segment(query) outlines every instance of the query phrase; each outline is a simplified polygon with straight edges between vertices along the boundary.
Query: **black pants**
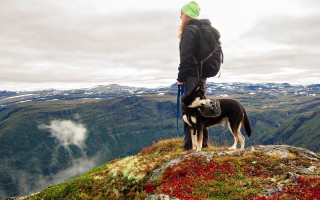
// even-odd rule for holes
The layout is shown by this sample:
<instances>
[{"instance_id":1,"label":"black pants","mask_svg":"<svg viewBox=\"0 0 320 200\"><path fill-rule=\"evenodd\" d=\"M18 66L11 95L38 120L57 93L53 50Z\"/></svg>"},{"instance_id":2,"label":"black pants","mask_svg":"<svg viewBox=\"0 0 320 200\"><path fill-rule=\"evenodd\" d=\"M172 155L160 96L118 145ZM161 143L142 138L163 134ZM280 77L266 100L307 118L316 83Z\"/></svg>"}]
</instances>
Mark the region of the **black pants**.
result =
<instances>
[{"instance_id":1,"label":"black pants","mask_svg":"<svg viewBox=\"0 0 320 200\"><path fill-rule=\"evenodd\" d=\"M185 124L184 127L184 134L185 132L184 141L184 150L191 150L192 148L192 142L190 128L189 130L188 125ZM195 87L199 80L198 81L198 77L187 77L186 80L185 84L186 92L190 91ZM202 147L207 147L208 145L208 131L206 127L203 132L203 142ZM201 78L199 79L203 81L203 88L207 89L206 88L206 78ZM185 105L181 102L181 106L182 116L184 113Z\"/></svg>"}]
</instances>

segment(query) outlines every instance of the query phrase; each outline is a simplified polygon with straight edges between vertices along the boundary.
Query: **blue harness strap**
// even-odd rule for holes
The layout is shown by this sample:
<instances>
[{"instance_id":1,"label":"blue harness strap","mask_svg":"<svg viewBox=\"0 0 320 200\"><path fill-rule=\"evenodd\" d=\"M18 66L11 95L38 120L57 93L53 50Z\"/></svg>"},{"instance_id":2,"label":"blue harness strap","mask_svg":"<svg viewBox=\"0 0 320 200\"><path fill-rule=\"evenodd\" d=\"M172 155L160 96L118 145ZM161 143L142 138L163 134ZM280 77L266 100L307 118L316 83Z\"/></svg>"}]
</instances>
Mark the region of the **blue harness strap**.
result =
<instances>
[{"instance_id":1,"label":"blue harness strap","mask_svg":"<svg viewBox=\"0 0 320 200\"><path fill-rule=\"evenodd\" d=\"M178 122L180 114L180 105L181 97L185 92L185 84L184 84L181 86L178 85L177 103L177 109L176 118L176 122L177 132L178 136L180 136Z\"/></svg>"}]
</instances>

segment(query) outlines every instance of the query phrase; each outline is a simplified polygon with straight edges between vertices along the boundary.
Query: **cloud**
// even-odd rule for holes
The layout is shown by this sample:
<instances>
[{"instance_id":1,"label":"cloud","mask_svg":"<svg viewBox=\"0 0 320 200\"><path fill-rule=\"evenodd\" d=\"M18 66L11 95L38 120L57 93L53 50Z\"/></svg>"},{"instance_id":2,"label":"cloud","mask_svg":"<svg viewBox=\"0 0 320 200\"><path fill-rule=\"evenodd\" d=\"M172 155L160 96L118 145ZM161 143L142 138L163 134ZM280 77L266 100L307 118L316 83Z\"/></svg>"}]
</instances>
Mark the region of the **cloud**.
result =
<instances>
[{"instance_id":1,"label":"cloud","mask_svg":"<svg viewBox=\"0 0 320 200\"><path fill-rule=\"evenodd\" d=\"M55 174L48 176L39 177L39 181L37 183L37 187L45 187L51 184L65 181L69 179L77 176L93 168L97 165L98 156L91 158L83 157L78 159L72 160L72 162L71 166L67 167L66 169L62 170Z\"/></svg>"},{"instance_id":2,"label":"cloud","mask_svg":"<svg viewBox=\"0 0 320 200\"><path fill-rule=\"evenodd\" d=\"M320 74L320 69L319 67L320 59L319 55L320 51L320 27L317 25L320 20L320 14L310 14L298 17L286 15L276 15L271 18L265 18L260 20L248 31L240 37L238 41L234 44L234 49L228 49L225 58L225 63L222 67L222 71L227 80L230 77L237 78L241 77L242 81L247 82L288 82L296 84L306 84L315 83L319 80Z\"/></svg>"},{"instance_id":3,"label":"cloud","mask_svg":"<svg viewBox=\"0 0 320 200\"><path fill-rule=\"evenodd\" d=\"M0 35L2 44L0 50L2 57L0 64L1 71L0 78L1 82L36 82L41 83L45 82L88 83L95 82L106 83L130 82L139 80L141 76L149 77L150 81L159 74L173 75L170 71L177 62L178 52L177 28L179 20L178 14L172 11L158 11L156 15L152 10L143 10L138 13L135 9L115 14L110 13L105 4L100 5L105 9L96 13L85 10L75 11L70 4L59 1L45 3L33 0L35 6L30 6L23 2L12 1L13 3L6 2L0 11L0 25L4 28ZM81 1L80 6L87 5L88 1ZM114 69L120 69L119 73L115 72ZM171 21L176 18L176 24ZM96 1L93 5L98 5Z\"/></svg>"},{"instance_id":4,"label":"cloud","mask_svg":"<svg viewBox=\"0 0 320 200\"><path fill-rule=\"evenodd\" d=\"M70 120L52 120L49 125L42 124L37 127L40 129L48 130L51 134L59 143L59 144L67 149L69 145L75 145L81 149L85 146L85 142L87 130L85 126L81 124L78 124Z\"/></svg>"},{"instance_id":5,"label":"cloud","mask_svg":"<svg viewBox=\"0 0 320 200\"><path fill-rule=\"evenodd\" d=\"M101 162L103 156L99 153L97 153L92 157L88 157L84 148L86 138L87 130L84 125L74 122L70 120L52 120L48 125L42 124L37 127L41 130L48 130L54 138L58 141L60 145L53 151L47 156L51 156L51 161L46 164L50 167L57 165L59 161L56 158L61 151L60 147L62 146L68 152L69 158L66 168L61 170L57 172L46 175L40 173L31 173L23 170L15 171L11 171L11 177L18 182L18 188L20 194L28 194L32 191L38 191L42 190L52 184L63 182L79 175L95 167L99 163ZM68 145L76 145L81 152L81 154L73 155ZM80 115L75 115L75 118L80 118Z\"/></svg>"},{"instance_id":6,"label":"cloud","mask_svg":"<svg viewBox=\"0 0 320 200\"><path fill-rule=\"evenodd\" d=\"M298 16L292 16L280 15L270 18L259 21L256 24L249 32L245 34L240 38L249 38L252 40L260 40L267 41L272 43L277 44L287 45L295 47L300 47L301 51L305 51L311 48L319 48L320 44L320 28L318 24L320 20L320 14L312 14L314 15Z\"/></svg>"},{"instance_id":7,"label":"cloud","mask_svg":"<svg viewBox=\"0 0 320 200\"><path fill-rule=\"evenodd\" d=\"M177 1L164 0L160 3L144 0L129 1L121 0L92 0L49 1L31 0L27 2L14 0L4 0L0 6L0 51L1 55L0 64L0 83L3 88L28 85L32 84L45 87L56 87L67 86L80 87L113 83L136 86L151 86L169 85L176 80L179 59L179 42L177 38L177 28L180 22L179 15L179 9L185 3ZM297 60L296 66L302 62L309 62L311 67L303 66L319 72L313 67L319 64L318 58L320 37L318 24L319 18L317 0L263 1L246 0L240 3L234 0L228 3L205 1L199 0L204 15L210 18L213 23L221 31L226 63L232 63L226 67L232 71L245 65L248 70L256 68L254 61L260 58L259 63L274 64L285 61L268 62L263 55L274 58L281 57L288 61L291 57ZM252 58L251 62L242 62L240 58ZM277 64L269 68L279 68ZM246 74L239 74L232 78L237 80L237 76ZM230 3L235 6L230 9ZM306 61L305 56L311 59ZM285 59L284 55L290 56Z\"/></svg>"},{"instance_id":8,"label":"cloud","mask_svg":"<svg viewBox=\"0 0 320 200\"><path fill-rule=\"evenodd\" d=\"M297 84L304 84L317 83L317 81L320 76L320 70L318 66L319 60L315 53L298 52L295 50L277 50L279 51L260 52L248 51L245 56L227 58L221 69L223 82L236 82L240 80L243 82L287 82Z\"/></svg>"},{"instance_id":9,"label":"cloud","mask_svg":"<svg viewBox=\"0 0 320 200\"><path fill-rule=\"evenodd\" d=\"M31 191L40 191L49 186L50 185L58 183L63 182L79 175L90 170L96 166L99 160L98 156L94 156L96 157L90 158L84 157L77 159L72 160L71 165L65 169L60 171L55 174L46 175L38 174L32 174L25 171L16 171L12 172L12 178L17 180L18 184L19 193L23 195L30 194Z\"/></svg>"}]
</instances>

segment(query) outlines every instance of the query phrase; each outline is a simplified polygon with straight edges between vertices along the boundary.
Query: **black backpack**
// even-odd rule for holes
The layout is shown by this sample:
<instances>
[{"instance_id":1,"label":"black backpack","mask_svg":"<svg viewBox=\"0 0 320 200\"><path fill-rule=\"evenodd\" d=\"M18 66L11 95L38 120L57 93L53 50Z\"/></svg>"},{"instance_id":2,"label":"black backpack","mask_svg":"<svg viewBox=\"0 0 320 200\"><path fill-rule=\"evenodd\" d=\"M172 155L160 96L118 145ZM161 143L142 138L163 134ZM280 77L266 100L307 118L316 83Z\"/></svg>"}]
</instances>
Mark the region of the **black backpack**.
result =
<instances>
[{"instance_id":1,"label":"black backpack","mask_svg":"<svg viewBox=\"0 0 320 200\"><path fill-rule=\"evenodd\" d=\"M220 69L220 67L223 62L223 52L221 46L220 38L220 34L218 30L211 26L211 22L206 19L202 20L193 20L188 26L192 27L198 31L200 38L200 55L198 59L194 57L195 63L199 64L198 73L198 77L202 77L206 78L216 76Z\"/></svg>"}]
</instances>

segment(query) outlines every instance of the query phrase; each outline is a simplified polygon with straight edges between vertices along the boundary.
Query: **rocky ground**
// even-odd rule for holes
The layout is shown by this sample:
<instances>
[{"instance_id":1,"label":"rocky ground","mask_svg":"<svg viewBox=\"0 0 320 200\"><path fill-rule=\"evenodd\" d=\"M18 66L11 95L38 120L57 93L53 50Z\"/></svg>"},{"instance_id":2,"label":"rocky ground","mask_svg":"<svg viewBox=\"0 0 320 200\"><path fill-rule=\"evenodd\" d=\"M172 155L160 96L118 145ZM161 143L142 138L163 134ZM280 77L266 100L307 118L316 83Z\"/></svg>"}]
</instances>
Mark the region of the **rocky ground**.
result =
<instances>
[{"instance_id":1,"label":"rocky ground","mask_svg":"<svg viewBox=\"0 0 320 200\"><path fill-rule=\"evenodd\" d=\"M163 191L169 194L148 194L146 199L180 199L173 196L178 196L182 199L186 198L213 199L239 199L243 198L258 199L292 199L294 195L300 199L316 199L320 198L320 192L314 188L320 189L319 168L320 167L319 156L313 152L305 149L284 145L272 145L264 146L260 145L241 150L229 151L224 150L196 152L181 156L168 162L163 164L160 168L154 170L148 181L149 190L154 192ZM231 195L234 191L227 189L225 191L223 187L227 188L232 186L227 182L235 177L239 177L238 181L231 181L235 183L239 183L237 192L245 194L241 187L251 190L250 185L255 187L261 191L255 195L242 196L236 195ZM204 166L203 174L188 174L188 169L192 160L198 161L192 164L198 165L202 162L206 163ZM228 165L228 167L222 168L217 167L209 168L210 163L218 163L222 164L229 163L234 163L235 160L240 165L236 167L233 165ZM188 194L186 191L182 192L183 188L188 188L188 175L193 176L191 182L191 188L192 192ZM226 173L229 170L235 170L225 176L208 178L208 174ZM224 183L216 187L211 195L208 188L217 182ZM173 168L175 175L167 177L168 171ZM178 179L183 179L180 184L175 184ZM194 184L195 180L205 183L198 184ZM239 166L243 167L243 170L236 170ZM171 189L163 189L171 184ZM193 190L201 191L194 195ZM240 176L246 176L251 177L248 179ZM188 159L188 168L185 164Z\"/></svg>"},{"instance_id":2,"label":"rocky ground","mask_svg":"<svg viewBox=\"0 0 320 200\"><path fill-rule=\"evenodd\" d=\"M111 161L88 172L81 176L67 182L50 186L44 190L26 197L14 198L12 199L147 199L151 200L156 199L246 199L254 200L267 199L320 199L320 155L306 149L283 145L252 146L241 150L230 151L225 148L215 148L210 146L201 152L185 152L182 148L183 141L180 137L175 139L162 140L144 149L137 155Z\"/></svg>"}]
</instances>

